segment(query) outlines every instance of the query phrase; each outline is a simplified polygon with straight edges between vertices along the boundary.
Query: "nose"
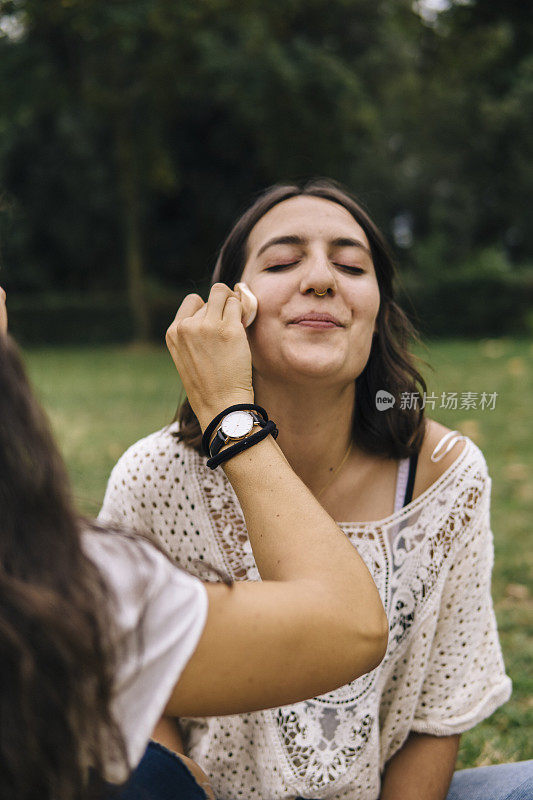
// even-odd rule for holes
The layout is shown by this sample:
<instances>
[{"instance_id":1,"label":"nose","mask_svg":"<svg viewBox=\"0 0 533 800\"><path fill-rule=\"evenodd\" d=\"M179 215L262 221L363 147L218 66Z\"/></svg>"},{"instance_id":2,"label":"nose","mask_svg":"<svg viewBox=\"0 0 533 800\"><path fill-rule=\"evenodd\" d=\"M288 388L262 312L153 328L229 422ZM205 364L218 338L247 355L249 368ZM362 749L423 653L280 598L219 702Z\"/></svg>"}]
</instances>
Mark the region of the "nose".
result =
<instances>
[{"instance_id":1,"label":"nose","mask_svg":"<svg viewBox=\"0 0 533 800\"><path fill-rule=\"evenodd\" d=\"M317 249L308 254L300 285L300 290L302 294L313 293L320 296L328 294L334 294L337 288L334 270L332 268L327 253L321 249Z\"/></svg>"}]
</instances>

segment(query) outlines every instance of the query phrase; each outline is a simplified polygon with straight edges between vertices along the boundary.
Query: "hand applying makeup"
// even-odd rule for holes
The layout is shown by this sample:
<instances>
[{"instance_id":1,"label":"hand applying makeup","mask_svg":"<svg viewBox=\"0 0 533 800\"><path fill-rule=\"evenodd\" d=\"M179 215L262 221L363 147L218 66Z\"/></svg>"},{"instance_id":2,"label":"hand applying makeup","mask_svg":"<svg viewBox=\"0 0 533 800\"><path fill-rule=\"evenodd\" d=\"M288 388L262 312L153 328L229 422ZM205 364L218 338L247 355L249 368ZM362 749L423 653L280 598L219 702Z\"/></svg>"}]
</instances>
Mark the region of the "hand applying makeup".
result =
<instances>
[{"instance_id":1,"label":"hand applying makeup","mask_svg":"<svg viewBox=\"0 0 533 800\"><path fill-rule=\"evenodd\" d=\"M206 304L198 294L190 294L184 299L166 336L167 345L180 375L191 406L203 431L219 412L234 404L254 403L251 354L244 326L255 312L253 300L249 291L233 292L226 284L213 284Z\"/></svg>"}]
</instances>

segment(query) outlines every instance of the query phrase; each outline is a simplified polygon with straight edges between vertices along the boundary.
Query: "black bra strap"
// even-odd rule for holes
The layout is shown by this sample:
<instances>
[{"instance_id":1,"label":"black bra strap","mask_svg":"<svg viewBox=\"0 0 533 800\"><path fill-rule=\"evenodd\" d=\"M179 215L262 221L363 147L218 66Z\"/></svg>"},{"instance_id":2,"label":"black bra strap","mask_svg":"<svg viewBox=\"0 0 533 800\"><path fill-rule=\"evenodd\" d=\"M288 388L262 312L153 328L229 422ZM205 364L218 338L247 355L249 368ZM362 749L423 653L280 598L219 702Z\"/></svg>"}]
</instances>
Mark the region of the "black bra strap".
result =
<instances>
[{"instance_id":1,"label":"black bra strap","mask_svg":"<svg viewBox=\"0 0 533 800\"><path fill-rule=\"evenodd\" d=\"M408 478L404 500L403 506L408 505L412 499L413 491L415 480L418 458L418 454L415 454L409 458L409 469Z\"/></svg>"}]
</instances>

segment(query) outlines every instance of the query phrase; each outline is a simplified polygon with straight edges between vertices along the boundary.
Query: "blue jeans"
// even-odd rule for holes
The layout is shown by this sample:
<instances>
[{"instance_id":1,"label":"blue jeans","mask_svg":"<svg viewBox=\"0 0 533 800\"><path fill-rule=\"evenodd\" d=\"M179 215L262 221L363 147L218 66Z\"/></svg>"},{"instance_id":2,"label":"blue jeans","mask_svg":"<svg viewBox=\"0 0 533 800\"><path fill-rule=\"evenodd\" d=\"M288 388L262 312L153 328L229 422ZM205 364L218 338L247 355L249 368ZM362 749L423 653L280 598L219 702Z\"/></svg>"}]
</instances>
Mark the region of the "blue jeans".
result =
<instances>
[{"instance_id":1,"label":"blue jeans","mask_svg":"<svg viewBox=\"0 0 533 800\"><path fill-rule=\"evenodd\" d=\"M111 789L104 800L206 800L206 794L196 781L182 761L171 751L156 742L150 741L141 761L132 774L127 784L119 790Z\"/></svg>"},{"instance_id":2,"label":"blue jeans","mask_svg":"<svg viewBox=\"0 0 533 800\"><path fill-rule=\"evenodd\" d=\"M125 787L116 793L110 793L107 800L205 800L206 796L186 767L177 756L166 748L154 742L150 742L144 756ZM527 761L455 771L446 800L533 800L533 760ZM268 798L257 798L257 800L268 800Z\"/></svg>"},{"instance_id":3,"label":"blue jeans","mask_svg":"<svg viewBox=\"0 0 533 800\"><path fill-rule=\"evenodd\" d=\"M446 800L533 800L533 760L455 771Z\"/></svg>"}]
</instances>

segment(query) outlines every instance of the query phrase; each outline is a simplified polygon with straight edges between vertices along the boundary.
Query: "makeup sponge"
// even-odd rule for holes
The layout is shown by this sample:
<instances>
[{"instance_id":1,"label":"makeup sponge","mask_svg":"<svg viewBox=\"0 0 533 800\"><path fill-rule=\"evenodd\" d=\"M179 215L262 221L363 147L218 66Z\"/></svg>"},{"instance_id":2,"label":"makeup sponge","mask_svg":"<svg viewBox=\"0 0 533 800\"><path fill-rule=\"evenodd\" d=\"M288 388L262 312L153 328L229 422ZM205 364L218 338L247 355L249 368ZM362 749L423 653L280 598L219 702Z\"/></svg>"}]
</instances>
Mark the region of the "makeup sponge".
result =
<instances>
[{"instance_id":1,"label":"makeup sponge","mask_svg":"<svg viewBox=\"0 0 533 800\"><path fill-rule=\"evenodd\" d=\"M245 328L252 324L256 316L258 306L258 302L256 297L244 282L235 283L234 291L239 297L243 306L243 324Z\"/></svg>"}]
</instances>

